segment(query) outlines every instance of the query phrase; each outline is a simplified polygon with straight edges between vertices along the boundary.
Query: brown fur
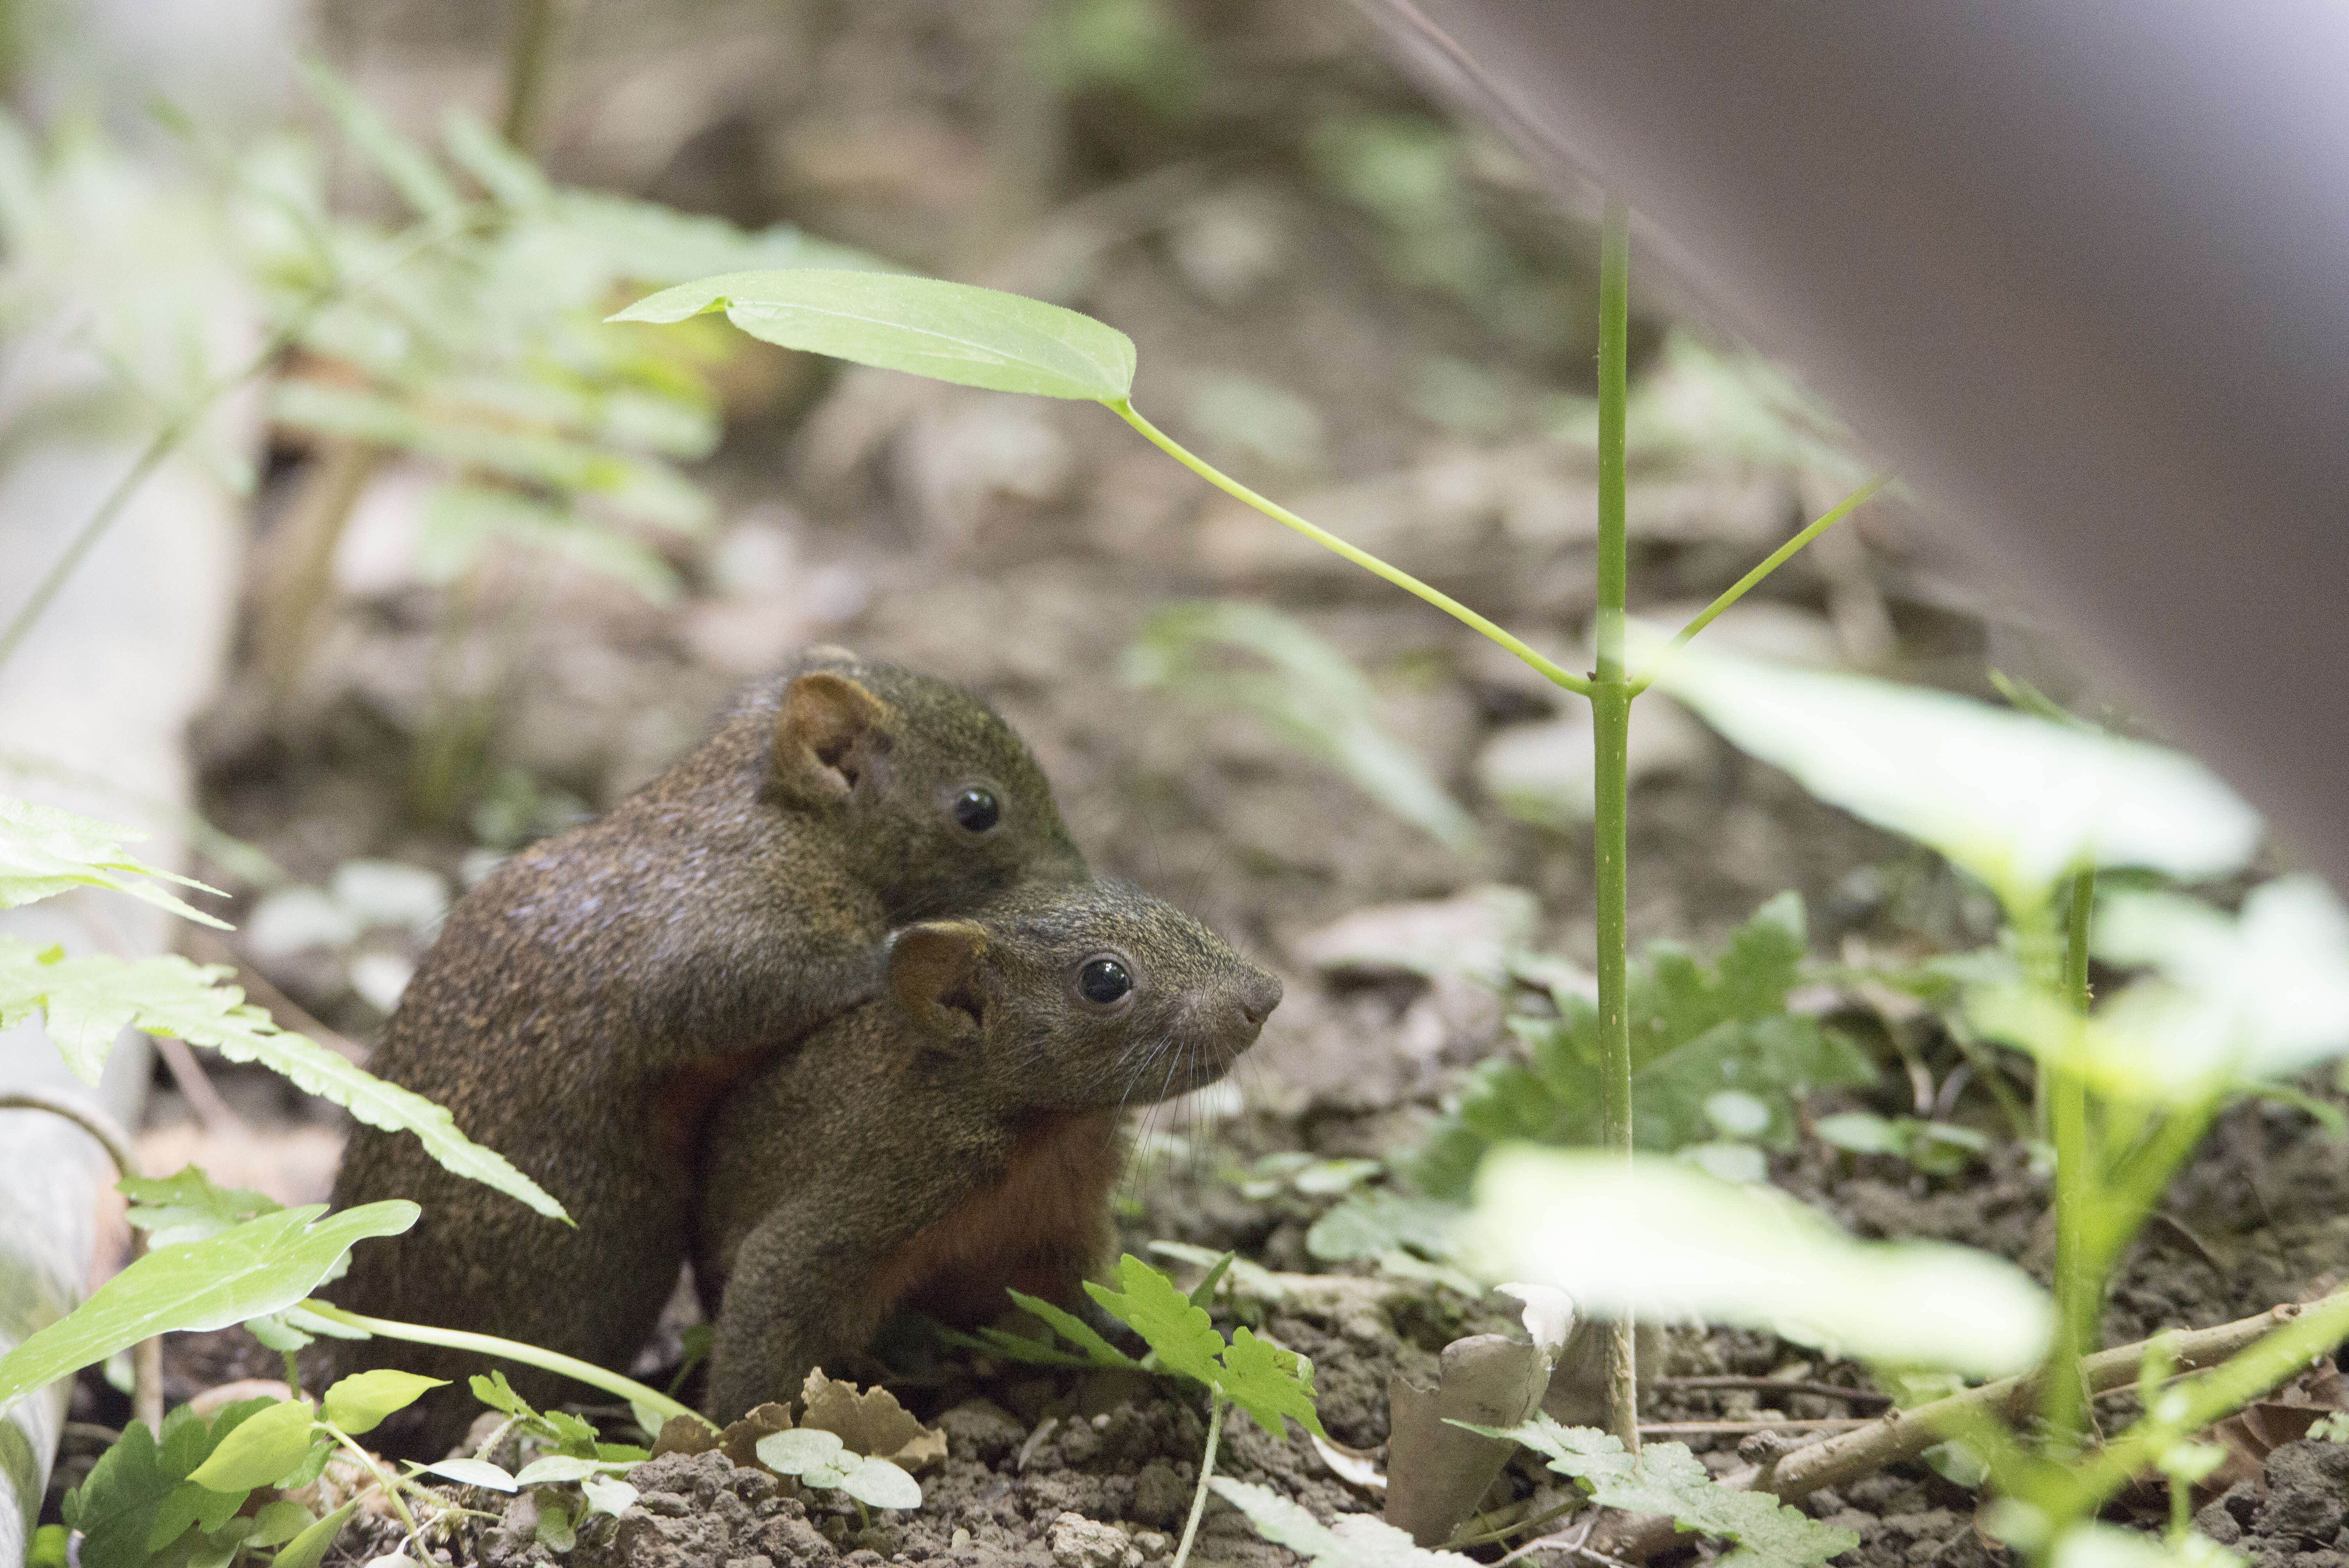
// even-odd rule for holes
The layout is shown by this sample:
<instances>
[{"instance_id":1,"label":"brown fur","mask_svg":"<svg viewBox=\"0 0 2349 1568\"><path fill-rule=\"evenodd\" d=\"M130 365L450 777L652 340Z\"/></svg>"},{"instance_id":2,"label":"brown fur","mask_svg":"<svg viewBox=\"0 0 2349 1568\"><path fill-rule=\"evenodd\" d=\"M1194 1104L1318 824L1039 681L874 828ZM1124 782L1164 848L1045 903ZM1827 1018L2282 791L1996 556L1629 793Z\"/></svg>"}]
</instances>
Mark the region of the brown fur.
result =
<instances>
[{"instance_id":1,"label":"brown fur","mask_svg":"<svg viewBox=\"0 0 2349 1568\"><path fill-rule=\"evenodd\" d=\"M1109 1243L1108 1202L1121 1167L1120 1108L1178 1095L1216 1079L1254 1040L1280 985L1188 917L1129 889L1093 883L1083 888L1024 889L968 920L922 925L896 936L885 992L745 1085L715 1117L694 1252L695 1276L718 1304L709 1405L722 1418L796 1390L811 1367L839 1368L901 1304L968 1321L1005 1310L1004 1286L1081 1307L1080 1284ZM1076 984L1085 965L1106 954L1124 964L1133 987L1117 1006L1087 1002Z\"/></svg>"},{"instance_id":2,"label":"brown fur","mask_svg":"<svg viewBox=\"0 0 2349 1568\"><path fill-rule=\"evenodd\" d=\"M871 995L880 981L882 944L892 925L974 907L1026 880L1074 881L1084 873L1034 760L999 718L959 687L825 649L747 695L702 747L594 823L516 854L457 903L390 1021L370 1065L381 1075L447 1106L467 1134L503 1154L566 1206L575 1231L437 1167L409 1137L355 1129L334 1194L338 1207L398 1196L421 1202L425 1215L408 1235L356 1248L350 1274L324 1293L339 1305L375 1315L507 1336L613 1367L627 1366L674 1287L688 1230L699 1119L730 1081ZM456 1381L380 1430L395 1449L436 1456L460 1435L474 1408L462 1381L481 1358L378 1339L337 1352L342 1366L391 1365ZM998 794L1002 820L985 834L958 826L950 801L974 781ZM560 1379L513 1367L513 1385L534 1402L561 1397Z\"/></svg>"}]
</instances>

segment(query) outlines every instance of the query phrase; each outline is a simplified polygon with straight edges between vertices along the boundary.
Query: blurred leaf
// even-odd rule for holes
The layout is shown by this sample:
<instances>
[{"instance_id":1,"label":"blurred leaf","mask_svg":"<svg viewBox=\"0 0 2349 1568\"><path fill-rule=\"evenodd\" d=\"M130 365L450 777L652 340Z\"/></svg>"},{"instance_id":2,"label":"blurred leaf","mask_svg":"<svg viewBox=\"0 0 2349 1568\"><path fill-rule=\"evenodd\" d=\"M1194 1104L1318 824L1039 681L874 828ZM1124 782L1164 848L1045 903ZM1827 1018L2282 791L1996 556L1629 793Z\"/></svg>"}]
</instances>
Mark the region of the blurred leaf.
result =
<instances>
[{"instance_id":1,"label":"blurred leaf","mask_svg":"<svg viewBox=\"0 0 2349 1568\"><path fill-rule=\"evenodd\" d=\"M215 929L230 929L226 923L197 910L163 889L129 877L152 877L219 895L219 890L133 859L122 851L121 842L143 840L147 834L10 797L0 796L0 909L25 904L85 886L105 886Z\"/></svg>"},{"instance_id":2,"label":"blurred leaf","mask_svg":"<svg viewBox=\"0 0 2349 1568\"><path fill-rule=\"evenodd\" d=\"M209 1237L261 1214L281 1212L284 1206L256 1191L218 1188L200 1169L189 1164L169 1178L125 1177L116 1186L131 1202L126 1217L131 1225L147 1232L150 1246L161 1246Z\"/></svg>"},{"instance_id":3,"label":"blurred leaf","mask_svg":"<svg viewBox=\"0 0 2349 1568\"><path fill-rule=\"evenodd\" d=\"M1404 1246L1432 1259L1448 1258L1456 1231L1468 1212L1457 1204L1401 1192L1389 1187L1355 1192L1320 1216L1306 1233L1308 1254L1322 1262L1372 1260L1393 1249Z\"/></svg>"},{"instance_id":4,"label":"blurred leaf","mask_svg":"<svg viewBox=\"0 0 2349 1568\"><path fill-rule=\"evenodd\" d=\"M1921 841L1982 882L2013 912L2043 904L2054 882L2081 862L2147 868L2189 880L2225 874L2243 865L2258 844L2261 825L2249 807L2198 762L2179 753L2054 723L1939 691L1774 664L1707 647L1700 641L1666 664L1657 680L1741 748L1789 772L1814 794L1872 823ZM1662 644L1651 634L1643 657L1654 659Z\"/></svg>"},{"instance_id":5,"label":"blurred leaf","mask_svg":"<svg viewBox=\"0 0 2349 1568\"><path fill-rule=\"evenodd\" d=\"M343 1057L302 1036L281 1031L263 1010L245 1003L241 988L222 983L233 971L224 966L202 966L173 954L132 961L100 954L72 958L39 954L19 939L0 936L0 1026L42 1010L48 1033L77 1074L95 1085L114 1040L124 1027L135 1027L216 1048L231 1061L255 1061L290 1079L296 1087L343 1106L367 1126L413 1133L433 1159L456 1174L488 1185L553 1218L567 1219L558 1203L499 1154L463 1137L447 1110L414 1092L375 1078Z\"/></svg>"},{"instance_id":6,"label":"blurred leaf","mask_svg":"<svg viewBox=\"0 0 2349 1568\"><path fill-rule=\"evenodd\" d=\"M352 1499L295 1536L273 1559L273 1568L318 1568L344 1526L359 1505L359 1500Z\"/></svg>"},{"instance_id":7,"label":"blurred leaf","mask_svg":"<svg viewBox=\"0 0 2349 1568\"><path fill-rule=\"evenodd\" d=\"M1324 1525L1302 1506L1262 1487L1216 1475L1208 1480L1210 1488L1247 1516L1262 1538L1297 1553L1317 1568L1474 1568L1475 1560L1459 1553L1419 1548L1406 1533L1369 1514L1343 1514L1331 1525Z\"/></svg>"},{"instance_id":8,"label":"blurred leaf","mask_svg":"<svg viewBox=\"0 0 2349 1568\"><path fill-rule=\"evenodd\" d=\"M383 175L401 199L421 216L439 216L460 205L462 201L424 148L398 135L387 119L336 75L316 61L304 64L305 80L313 95L331 115L353 147Z\"/></svg>"},{"instance_id":9,"label":"blurred leaf","mask_svg":"<svg viewBox=\"0 0 2349 1568\"><path fill-rule=\"evenodd\" d=\"M447 583L461 576L489 542L500 539L618 580L657 605L675 600L679 586L675 573L658 553L638 542L590 522L567 510L553 507L509 490L457 486L438 492L428 506L419 552L419 569L428 580Z\"/></svg>"},{"instance_id":10,"label":"blurred leaf","mask_svg":"<svg viewBox=\"0 0 2349 1568\"><path fill-rule=\"evenodd\" d=\"M1456 850L1475 843L1473 820L1408 749L1388 737L1376 723L1377 696L1368 680L1341 653L1290 618L1263 605L1223 600L1174 605L1154 615L1126 655L1126 678L1143 688L1180 688L1216 707L1237 706L1257 713L1299 746L1337 765L1355 784L1401 818ZM1256 655L1272 666L1269 671L1231 667L1213 653L1218 647Z\"/></svg>"},{"instance_id":11,"label":"blurred leaf","mask_svg":"<svg viewBox=\"0 0 2349 1568\"><path fill-rule=\"evenodd\" d=\"M1088 400L1122 399L1131 392L1134 349L1126 335L1080 314L1024 297L958 284L884 273L809 269L723 274L657 293L608 319L670 323L716 309L753 336L782 346L988 389Z\"/></svg>"},{"instance_id":12,"label":"blurred leaf","mask_svg":"<svg viewBox=\"0 0 2349 1568\"><path fill-rule=\"evenodd\" d=\"M1008 1292L1017 1305L1041 1319L1064 1339L1080 1349L1085 1360L1094 1366L1107 1367L1133 1367L1140 1364L1112 1346L1085 1321L1051 1303L1014 1290Z\"/></svg>"},{"instance_id":13,"label":"blurred leaf","mask_svg":"<svg viewBox=\"0 0 2349 1568\"><path fill-rule=\"evenodd\" d=\"M1494 1151L1479 1178L1471 1247L1496 1275L1555 1285L1595 1315L1694 1316L1725 1326L1760 1328L1847 1356L1994 1377L2033 1365L2046 1345L2051 1313L2044 1293L2014 1265L1988 1253L1928 1242L1863 1243L1846 1236L1825 1217L1771 1189L1730 1185L1674 1161L1639 1156L1629 1167L1618 1157L1516 1147Z\"/></svg>"},{"instance_id":14,"label":"blurred leaf","mask_svg":"<svg viewBox=\"0 0 2349 1568\"><path fill-rule=\"evenodd\" d=\"M406 1201L386 1201L323 1219L323 1204L265 1214L204 1240L153 1249L103 1284L69 1315L31 1335L0 1360L0 1412L33 1389L160 1333L219 1329L296 1305L332 1274L352 1244L364 1238L401 1233L414 1224L419 1207Z\"/></svg>"},{"instance_id":15,"label":"blurred leaf","mask_svg":"<svg viewBox=\"0 0 2349 1568\"><path fill-rule=\"evenodd\" d=\"M1765 1113L1764 1125L1750 1136L1772 1150L1795 1147L1799 1102L1819 1088L1864 1087L1876 1081L1874 1066L1850 1041L1785 1009L1787 994L1799 981L1806 948L1804 908L1791 891L1769 901L1733 934L1718 964L1707 968L1674 943L1656 943L1630 968L1628 1002L1634 1073L1634 1140L1640 1148L1669 1152L1709 1141L1717 1129L1710 1109L1724 1092L1741 1096ZM1511 1017L1508 1025L1525 1047L1525 1059L1494 1058L1473 1069L1410 1171L1417 1183L1438 1198L1464 1199L1486 1149L1511 1139L1568 1145L1599 1142L1599 1051L1596 1005L1571 993L1556 995L1557 1017Z\"/></svg>"}]
</instances>

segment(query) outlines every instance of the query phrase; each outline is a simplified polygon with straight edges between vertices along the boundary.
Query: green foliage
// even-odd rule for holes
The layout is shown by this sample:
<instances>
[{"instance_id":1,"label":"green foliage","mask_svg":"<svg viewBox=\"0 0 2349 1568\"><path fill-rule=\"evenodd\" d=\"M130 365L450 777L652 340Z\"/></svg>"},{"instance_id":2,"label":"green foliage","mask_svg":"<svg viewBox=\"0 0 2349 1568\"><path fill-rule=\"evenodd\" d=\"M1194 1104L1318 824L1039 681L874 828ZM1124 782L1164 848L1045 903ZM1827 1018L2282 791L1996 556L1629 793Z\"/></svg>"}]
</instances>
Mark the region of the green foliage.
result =
<instances>
[{"instance_id":1,"label":"green foliage","mask_svg":"<svg viewBox=\"0 0 2349 1568\"><path fill-rule=\"evenodd\" d=\"M153 882L133 879L154 878L216 894L219 890L140 861L123 851L122 843L146 839L146 833L0 795L0 908L15 907L70 891L78 886L98 886L126 893L202 924L226 930L224 923L192 907Z\"/></svg>"},{"instance_id":2,"label":"green foliage","mask_svg":"<svg viewBox=\"0 0 2349 1568\"><path fill-rule=\"evenodd\" d=\"M294 1306L338 1268L350 1244L367 1237L402 1233L413 1224L419 1211L412 1202L387 1200L326 1218L324 1204L265 1213L202 1240L155 1248L107 1282L70 1314L30 1336L0 1359L0 1412L32 1390L159 1333L218 1329Z\"/></svg>"},{"instance_id":3,"label":"green foliage","mask_svg":"<svg viewBox=\"0 0 2349 1568\"><path fill-rule=\"evenodd\" d=\"M1839 1113L1819 1119L1813 1129L1822 1141L1856 1153L1889 1155L1907 1161L1926 1175L1954 1175L1970 1167L1990 1144L1988 1136L1972 1128L1909 1117L1884 1118L1869 1113Z\"/></svg>"},{"instance_id":4,"label":"green foliage","mask_svg":"<svg viewBox=\"0 0 2349 1568\"><path fill-rule=\"evenodd\" d=\"M314 1436L309 1408L297 1401L253 1400L224 1407L208 1421L183 1406L166 1416L160 1442L143 1423L133 1422L64 1501L67 1524L84 1532L79 1561L88 1568L135 1568L215 1561L279 1547L274 1561L284 1568L314 1566L352 1510L349 1504L320 1521L300 1505L282 1499L244 1513L254 1491L265 1487L296 1488L315 1480L333 1445Z\"/></svg>"},{"instance_id":5,"label":"green foliage","mask_svg":"<svg viewBox=\"0 0 2349 1568\"><path fill-rule=\"evenodd\" d=\"M218 1188L198 1169L191 1165L167 1178L125 1177L116 1186L131 1202L126 1217L131 1225L147 1233L150 1244L157 1247L207 1238L262 1214L282 1212L284 1206L257 1191Z\"/></svg>"},{"instance_id":6,"label":"green foliage","mask_svg":"<svg viewBox=\"0 0 2349 1568\"><path fill-rule=\"evenodd\" d=\"M2242 866L2258 842L2260 825L2251 810L2199 763L2178 753L1932 690L1785 665L1693 645L1665 665L1657 681L1742 749L1787 770L1812 793L1868 820L1925 843L1988 886L2011 911L2035 909L2080 862L2145 867L2187 880L2222 874Z\"/></svg>"},{"instance_id":7,"label":"green foliage","mask_svg":"<svg viewBox=\"0 0 2349 1568\"><path fill-rule=\"evenodd\" d=\"M1207 1482L1216 1493L1240 1511L1265 1539L1297 1553L1317 1568L1470 1568L1475 1560L1459 1553L1419 1548L1407 1533L1369 1514L1343 1514L1331 1525L1323 1525L1304 1507L1263 1487L1217 1476Z\"/></svg>"},{"instance_id":8,"label":"green foliage","mask_svg":"<svg viewBox=\"0 0 2349 1568\"><path fill-rule=\"evenodd\" d=\"M1377 693L1350 659L1291 618L1263 605L1236 602L1199 602L1174 605L1154 615L1126 655L1125 678L1144 689L1181 689L1212 710L1240 708L1261 716L1294 743L1336 765L1357 786L1395 814L1454 849L1471 846L1476 838L1474 822L1411 751L1389 737L1377 723ZM1265 669L1235 665L1227 655L1234 650L1263 661Z\"/></svg>"},{"instance_id":9,"label":"green foliage","mask_svg":"<svg viewBox=\"0 0 2349 1568\"><path fill-rule=\"evenodd\" d=\"M1591 1429L1566 1428L1546 1414L1514 1429L1470 1428L1485 1435L1516 1441L1545 1456L1550 1470L1571 1478L1599 1504L1632 1512L1668 1513L1684 1529L1727 1539L1736 1547L1718 1561L1748 1568L1822 1568L1829 1559L1859 1544L1855 1532L1818 1522L1766 1493L1729 1489L1717 1484L1684 1443L1645 1444L1635 1460L1613 1435Z\"/></svg>"},{"instance_id":10,"label":"green foliage","mask_svg":"<svg viewBox=\"0 0 2349 1568\"><path fill-rule=\"evenodd\" d=\"M1792 892L1773 898L1733 934L1720 961L1708 969L1675 944L1657 943L1628 971L1636 1147L1674 1151L1727 1133L1723 1092L1737 1095L1762 1117L1733 1140L1779 1150L1794 1146L1800 1099L1821 1088L1866 1086L1876 1079L1873 1066L1851 1042L1785 1010L1786 993L1799 981L1805 949L1803 906ZM1599 1142L1600 1041L1596 1006L1570 993L1558 996L1556 1018L1512 1018L1509 1025L1527 1050L1526 1060L1490 1060L1471 1073L1410 1171L1420 1186L1439 1198L1464 1199L1485 1151L1500 1142L1524 1140L1561 1146Z\"/></svg>"},{"instance_id":11,"label":"green foliage","mask_svg":"<svg viewBox=\"0 0 2349 1568\"><path fill-rule=\"evenodd\" d=\"M1726 1183L1679 1161L1655 1157L1551 1150L1519 1145L1495 1151L1477 1179L1478 1207L1465 1244L1489 1277L1555 1285L1596 1316L1695 1317L1715 1324L1754 1327L1841 1354L1903 1366L1944 1367L1981 1377L2013 1373L2036 1362L2048 1346L2052 1314L2045 1294L2020 1268L1991 1253L1932 1242L1856 1242L1822 1215L1773 1188Z\"/></svg>"},{"instance_id":12,"label":"green foliage","mask_svg":"<svg viewBox=\"0 0 2349 1568\"><path fill-rule=\"evenodd\" d=\"M172 954L131 961L103 954L67 956L57 948L36 950L20 939L0 936L0 1027L42 1011L48 1032L78 1075L94 1084L120 1030L131 1026L216 1048L231 1060L257 1062L280 1073L300 1088L341 1104L368 1126L411 1132L445 1168L512 1195L544 1215L567 1220L559 1203L498 1154L463 1137L447 1110L411 1091L383 1081L305 1037L280 1030L264 1011L244 1002L242 988L225 983L229 968L197 965Z\"/></svg>"},{"instance_id":13,"label":"green foliage","mask_svg":"<svg viewBox=\"0 0 2349 1568\"><path fill-rule=\"evenodd\" d=\"M904 1510L918 1508L923 1501L920 1488L910 1474L888 1460L850 1453L840 1436L826 1430L804 1428L776 1432L757 1441L755 1451L761 1461L779 1473L797 1477L804 1485L841 1491L863 1505Z\"/></svg>"},{"instance_id":14,"label":"green foliage","mask_svg":"<svg viewBox=\"0 0 2349 1568\"><path fill-rule=\"evenodd\" d=\"M1243 1326L1228 1343L1214 1326L1204 1305L1175 1288L1169 1277L1129 1253L1121 1258L1117 1271L1123 1292L1088 1281L1085 1289L1103 1309L1135 1330L1152 1347L1149 1367L1185 1377L1207 1386L1214 1394L1244 1408L1270 1434L1282 1431L1282 1417L1292 1417L1309 1431L1326 1438L1313 1407L1312 1367L1309 1359L1257 1337Z\"/></svg>"},{"instance_id":15,"label":"green foliage","mask_svg":"<svg viewBox=\"0 0 2349 1568\"><path fill-rule=\"evenodd\" d=\"M321 1411L322 1418L347 1435L357 1436L370 1430L393 1413L407 1408L429 1388L445 1386L445 1381L396 1369L383 1368L358 1373L339 1380L326 1390Z\"/></svg>"},{"instance_id":16,"label":"green foliage","mask_svg":"<svg viewBox=\"0 0 2349 1568\"><path fill-rule=\"evenodd\" d=\"M1120 401L1130 394L1135 364L1133 344L1121 332L1074 312L1028 298L969 285L885 273L807 269L781 272L744 272L707 278L654 294L608 319L620 322L675 323L714 310L753 336L788 347L983 388L1071 399Z\"/></svg>"}]
</instances>

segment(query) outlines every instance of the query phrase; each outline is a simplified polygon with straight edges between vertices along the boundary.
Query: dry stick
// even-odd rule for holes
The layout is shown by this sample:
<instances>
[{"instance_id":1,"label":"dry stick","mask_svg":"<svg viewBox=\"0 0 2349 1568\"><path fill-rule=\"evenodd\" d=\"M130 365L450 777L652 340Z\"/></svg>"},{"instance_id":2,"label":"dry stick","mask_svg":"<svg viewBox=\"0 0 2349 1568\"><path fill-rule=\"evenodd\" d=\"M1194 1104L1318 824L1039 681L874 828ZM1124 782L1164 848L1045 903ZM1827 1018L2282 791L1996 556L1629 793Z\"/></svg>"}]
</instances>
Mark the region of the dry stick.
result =
<instances>
[{"instance_id":1,"label":"dry stick","mask_svg":"<svg viewBox=\"0 0 2349 1568\"><path fill-rule=\"evenodd\" d=\"M384 457L383 449L367 442L337 437L322 443L276 531L275 546L264 583L262 611L256 634L257 660L273 703L282 707L290 700L307 658L319 610L330 599L334 560L350 518Z\"/></svg>"},{"instance_id":2,"label":"dry stick","mask_svg":"<svg viewBox=\"0 0 2349 1568\"><path fill-rule=\"evenodd\" d=\"M1758 1376L1723 1375L1682 1376L1653 1378L1653 1387L1670 1389L1743 1390L1805 1395L1855 1403L1870 1403L1882 1406L1892 1404L1892 1396L1875 1390L1857 1388L1815 1381L1782 1379Z\"/></svg>"},{"instance_id":3,"label":"dry stick","mask_svg":"<svg viewBox=\"0 0 2349 1568\"><path fill-rule=\"evenodd\" d=\"M1875 1423L1870 1418L1853 1417L1824 1418L1786 1418L1769 1419L1734 1419L1640 1423L1641 1437L1691 1435L1731 1435L1785 1431L1847 1431Z\"/></svg>"},{"instance_id":4,"label":"dry stick","mask_svg":"<svg viewBox=\"0 0 2349 1568\"><path fill-rule=\"evenodd\" d=\"M41 1109L72 1121L102 1146L116 1169L119 1181L142 1174L131 1139L109 1115L95 1106L55 1091L29 1088L0 1092L0 1109ZM159 1335L139 1342L132 1349L133 1391L133 1417L159 1432L163 1412L161 1340ZM147 1251L147 1233L134 1225L130 1232L129 1263L136 1263Z\"/></svg>"},{"instance_id":5,"label":"dry stick","mask_svg":"<svg viewBox=\"0 0 2349 1568\"><path fill-rule=\"evenodd\" d=\"M1764 1467L1748 1466L1716 1478L1723 1487L1765 1491L1787 1501L1918 1457L1923 1450L1979 1419L2021 1418L2039 1392L2040 1375L2034 1372L1997 1381L1907 1410L1895 1409L1864 1427L1795 1449L1774 1461L1767 1486L1760 1485ZM2200 1330L2177 1331L2092 1354L2078 1362L2081 1380L2092 1395L2135 1387L2146 1353L2158 1339L2179 1373L2215 1366L2309 1313L2349 1303L2349 1291L2306 1304L2285 1304L2251 1317ZM1678 1528L1669 1514L1624 1515L1602 1531L1606 1551L1638 1560L1670 1544Z\"/></svg>"},{"instance_id":6,"label":"dry stick","mask_svg":"<svg viewBox=\"0 0 2349 1568\"><path fill-rule=\"evenodd\" d=\"M150 1037L177 1087L192 1109L198 1124L206 1134L238 1134L250 1130L217 1090L185 1040L172 1036L157 1035Z\"/></svg>"}]
</instances>

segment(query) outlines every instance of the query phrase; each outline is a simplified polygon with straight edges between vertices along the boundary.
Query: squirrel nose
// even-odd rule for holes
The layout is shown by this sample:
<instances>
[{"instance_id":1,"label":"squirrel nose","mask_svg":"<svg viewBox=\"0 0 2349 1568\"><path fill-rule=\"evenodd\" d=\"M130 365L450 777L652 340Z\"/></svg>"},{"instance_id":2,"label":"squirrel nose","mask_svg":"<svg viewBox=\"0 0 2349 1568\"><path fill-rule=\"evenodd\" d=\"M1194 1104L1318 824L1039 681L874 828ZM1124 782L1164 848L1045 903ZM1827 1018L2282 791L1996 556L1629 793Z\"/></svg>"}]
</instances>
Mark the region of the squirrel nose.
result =
<instances>
[{"instance_id":1,"label":"squirrel nose","mask_svg":"<svg viewBox=\"0 0 2349 1568\"><path fill-rule=\"evenodd\" d=\"M1258 970L1242 988L1238 1000L1239 1008L1250 1026L1260 1027L1280 1001L1284 994L1282 985L1277 976Z\"/></svg>"}]
</instances>

